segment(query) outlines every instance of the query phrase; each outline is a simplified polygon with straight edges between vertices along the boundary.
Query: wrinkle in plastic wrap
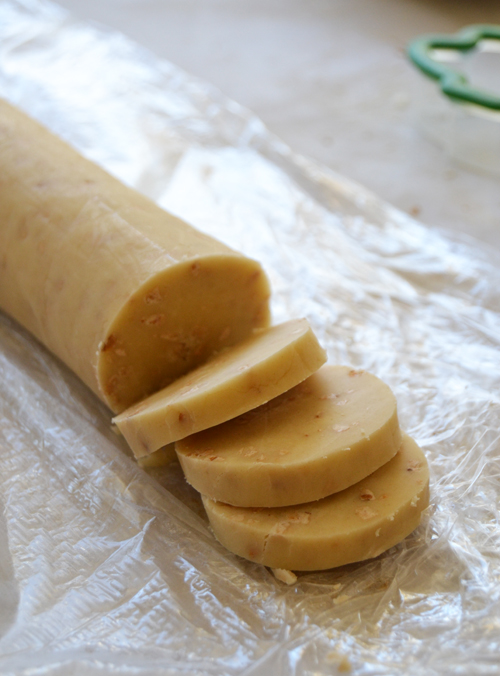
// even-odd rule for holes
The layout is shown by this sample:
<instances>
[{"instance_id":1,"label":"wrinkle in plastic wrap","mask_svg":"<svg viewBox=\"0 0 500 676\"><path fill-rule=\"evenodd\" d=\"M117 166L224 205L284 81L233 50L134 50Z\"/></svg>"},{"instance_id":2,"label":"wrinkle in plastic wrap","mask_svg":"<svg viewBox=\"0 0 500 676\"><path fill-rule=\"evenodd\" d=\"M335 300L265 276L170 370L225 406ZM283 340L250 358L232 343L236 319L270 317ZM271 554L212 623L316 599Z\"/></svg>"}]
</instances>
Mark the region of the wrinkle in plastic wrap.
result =
<instances>
[{"instance_id":1,"label":"wrinkle in plastic wrap","mask_svg":"<svg viewBox=\"0 0 500 676\"><path fill-rule=\"evenodd\" d=\"M4 0L0 5L0 93L74 144L80 151L192 223L263 263L272 280L274 320L307 316L333 362L367 368L387 382L396 393L402 426L425 449L431 466L431 504L420 527L400 545L372 561L323 572L300 574L296 585L284 586L266 569L233 556L213 540L196 494L184 483L177 465L141 470L130 457L123 441L112 433L109 413L67 369L8 317L0 316L0 670L2 674L224 674L323 675L346 671L357 674L498 674L500 631L499 417L500 407L500 276L494 254L429 230L352 183L295 154L267 132L259 120L212 89L112 32L75 22L57 6L31 0Z\"/></svg>"}]
</instances>

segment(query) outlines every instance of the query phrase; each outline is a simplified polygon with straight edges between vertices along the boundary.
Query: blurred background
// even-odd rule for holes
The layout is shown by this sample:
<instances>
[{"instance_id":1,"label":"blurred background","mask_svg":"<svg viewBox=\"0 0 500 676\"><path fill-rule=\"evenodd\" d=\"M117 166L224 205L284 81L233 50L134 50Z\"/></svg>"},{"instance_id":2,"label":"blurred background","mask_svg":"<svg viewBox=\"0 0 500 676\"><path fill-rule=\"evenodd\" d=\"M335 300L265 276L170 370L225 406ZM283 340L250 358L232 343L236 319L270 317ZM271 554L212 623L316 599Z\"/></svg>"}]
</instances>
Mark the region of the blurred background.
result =
<instances>
[{"instance_id":1,"label":"blurred background","mask_svg":"<svg viewBox=\"0 0 500 676\"><path fill-rule=\"evenodd\" d=\"M268 128L298 152L320 161L335 171L362 184L386 200L430 226L453 233L460 238L472 236L497 249L500 261L500 179L460 166L417 130L416 107L421 76L408 61L405 52L408 41L424 33L453 33L471 23L500 23L500 1L492 0L332 0L104 0L59 0L59 4L85 20L92 20L116 28L159 55L219 88L223 93L255 112Z\"/></svg>"}]
</instances>

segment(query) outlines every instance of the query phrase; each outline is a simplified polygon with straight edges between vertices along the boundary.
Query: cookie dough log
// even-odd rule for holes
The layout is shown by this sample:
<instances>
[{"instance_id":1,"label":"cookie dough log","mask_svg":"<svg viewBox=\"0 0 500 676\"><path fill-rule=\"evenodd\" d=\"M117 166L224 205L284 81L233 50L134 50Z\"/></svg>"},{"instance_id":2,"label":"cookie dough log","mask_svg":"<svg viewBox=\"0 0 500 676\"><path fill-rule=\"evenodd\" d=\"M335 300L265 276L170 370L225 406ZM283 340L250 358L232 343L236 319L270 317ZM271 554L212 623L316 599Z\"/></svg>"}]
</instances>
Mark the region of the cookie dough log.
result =
<instances>
[{"instance_id":1,"label":"cookie dough log","mask_svg":"<svg viewBox=\"0 0 500 676\"><path fill-rule=\"evenodd\" d=\"M121 411L206 361L213 353L246 338L254 329L269 325L269 283L259 264L232 250L159 208L150 200L126 186L86 159L30 118L4 101L0 101L0 305L60 358L115 412Z\"/></svg>"},{"instance_id":2,"label":"cookie dough log","mask_svg":"<svg viewBox=\"0 0 500 676\"><path fill-rule=\"evenodd\" d=\"M137 458L152 453L161 447L186 436L224 422L257 407L293 387L311 375L326 362L326 354L305 318L290 321L257 332L249 338L219 354L205 364L192 371L167 387L121 413L114 421L128 442Z\"/></svg>"},{"instance_id":3,"label":"cookie dough log","mask_svg":"<svg viewBox=\"0 0 500 676\"><path fill-rule=\"evenodd\" d=\"M293 570L322 570L373 558L400 542L419 525L422 511L427 507L429 499L429 473L424 453L410 437L405 436L400 450L394 458L374 473L353 486L319 501L286 508L262 509L243 508L226 505L204 497L203 501L214 535L230 551L249 560L274 568Z\"/></svg>"},{"instance_id":4,"label":"cookie dough log","mask_svg":"<svg viewBox=\"0 0 500 676\"><path fill-rule=\"evenodd\" d=\"M187 480L199 492L218 501L244 507L275 507L297 504L319 499L344 489L372 473L396 454L402 442L395 397L389 387L374 375L348 367L327 365L323 367L299 385L259 408L223 424L177 441L176 451Z\"/></svg>"}]
</instances>

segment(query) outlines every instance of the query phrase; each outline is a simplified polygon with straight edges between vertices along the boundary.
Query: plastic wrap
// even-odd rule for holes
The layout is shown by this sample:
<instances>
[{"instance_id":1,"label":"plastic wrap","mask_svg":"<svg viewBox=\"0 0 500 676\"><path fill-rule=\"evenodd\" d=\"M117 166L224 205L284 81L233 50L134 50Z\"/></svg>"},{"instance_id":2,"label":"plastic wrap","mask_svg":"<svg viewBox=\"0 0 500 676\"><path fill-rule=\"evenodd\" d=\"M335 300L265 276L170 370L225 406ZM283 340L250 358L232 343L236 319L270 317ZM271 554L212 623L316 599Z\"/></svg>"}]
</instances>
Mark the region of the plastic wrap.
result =
<instances>
[{"instance_id":1,"label":"plastic wrap","mask_svg":"<svg viewBox=\"0 0 500 676\"><path fill-rule=\"evenodd\" d=\"M262 262L272 279L274 321L306 315L328 352L330 361L368 369L386 381L396 393L402 426L425 449L431 466L431 504L420 528L401 544L375 560L324 572L300 574L296 585L284 586L266 569L231 555L213 540L196 494L186 485L176 464L142 471L131 458L122 439L111 431L109 411L64 367L7 316L0 320L0 670L2 674L158 674L325 675L349 670L354 674L497 674L500 636L499 414L500 410L500 275L495 252L431 231L351 182L290 151L253 116L212 89L114 33L75 22L55 6L33 0L0 2L0 93L74 144L80 151L192 223Z\"/></svg>"}]
</instances>

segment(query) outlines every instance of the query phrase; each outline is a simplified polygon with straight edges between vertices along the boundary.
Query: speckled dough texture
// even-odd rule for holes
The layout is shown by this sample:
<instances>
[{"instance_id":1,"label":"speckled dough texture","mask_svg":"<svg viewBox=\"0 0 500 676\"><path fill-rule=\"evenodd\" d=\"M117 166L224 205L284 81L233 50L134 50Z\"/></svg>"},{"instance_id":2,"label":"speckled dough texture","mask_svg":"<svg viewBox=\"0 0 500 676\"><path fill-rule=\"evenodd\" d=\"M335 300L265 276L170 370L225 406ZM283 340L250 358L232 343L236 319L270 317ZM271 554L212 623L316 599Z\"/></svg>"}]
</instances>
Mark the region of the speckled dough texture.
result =
<instances>
[{"instance_id":1,"label":"speckled dough texture","mask_svg":"<svg viewBox=\"0 0 500 676\"><path fill-rule=\"evenodd\" d=\"M170 443L219 424L255 408L293 387L319 369L326 360L326 353L319 344L306 319L296 319L270 328L257 331L251 336L237 345L223 351L203 365L180 378L169 386L128 409L113 420L127 440L136 457L143 457Z\"/></svg>"},{"instance_id":2,"label":"speckled dough texture","mask_svg":"<svg viewBox=\"0 0 500 676\"><path fill-rule=\"evenodd\" d=\"M220 503L204 497L203 502L215 535L219 541L231 551L247 559L275 568L295 570L318 570L341 566L375 557L401 541L419 525L422 511L429 505L429 470L424 454L414 441L406 436L400 449L393 459L368 477L346 489L322 500L290 507L267 509L240 508Z\"/></svg>"},{"instance_id":3,"label":"speckled dough texture","mask_svg":"<svg viewBox=\"0 0 500 676\"><path fill-rule=\"evenodd\" d=\"M370 474L391 459L401 447L402 437L398 420L396 399L388 386L372 374L346 366L325 365L301 384L264 405L224 424L204 431L177 442L176 451L188 482L202 494L225 503L246 507L273 507L293 505L319 499L344 489Z\"/></svg>"}]
</instances>

